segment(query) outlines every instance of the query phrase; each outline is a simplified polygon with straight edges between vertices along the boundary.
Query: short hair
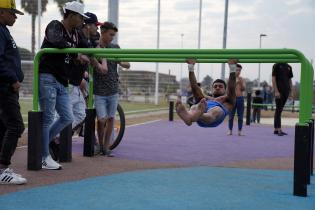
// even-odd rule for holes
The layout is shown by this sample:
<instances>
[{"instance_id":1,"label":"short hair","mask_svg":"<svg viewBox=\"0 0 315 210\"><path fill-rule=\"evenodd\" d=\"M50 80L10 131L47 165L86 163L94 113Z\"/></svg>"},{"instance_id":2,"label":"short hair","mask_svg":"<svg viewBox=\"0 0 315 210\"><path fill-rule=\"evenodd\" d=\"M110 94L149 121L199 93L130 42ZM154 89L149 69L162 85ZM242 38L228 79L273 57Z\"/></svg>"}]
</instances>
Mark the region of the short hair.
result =
<instances>
[{"instance_id":1,"label":"short hair","mask_svg":"<svg viewBox=\"0 0 315 210\"><path fill-rule=\"evenodd\" d=\"M212 86L216 83L220 83L224 84L224 88L226 89L226 84L224 80L220 79L216 79L212 84Z\"/></svg>"},{"instance_id":2,"label":"short hair","mask_svg":"<svg viewBox=\"0 0 315 210\"><path fill-rule=\"evenodd\" d=\"M236 64L237 68L243 69L241 68L243 67L239 64Z\"/></svg>"},{"instance_id":3,"label":"short hair","mask_svg":"<svg viewBox=\"0 0 315 210\"><path fill-rule=\"evenodd\" d=\"M100 25L101 32L104 32L108 30L115 30L113 31L118 32L118 29L114 23L110 22L104 22L104 23Z\"/></svg>"}]
</instances>

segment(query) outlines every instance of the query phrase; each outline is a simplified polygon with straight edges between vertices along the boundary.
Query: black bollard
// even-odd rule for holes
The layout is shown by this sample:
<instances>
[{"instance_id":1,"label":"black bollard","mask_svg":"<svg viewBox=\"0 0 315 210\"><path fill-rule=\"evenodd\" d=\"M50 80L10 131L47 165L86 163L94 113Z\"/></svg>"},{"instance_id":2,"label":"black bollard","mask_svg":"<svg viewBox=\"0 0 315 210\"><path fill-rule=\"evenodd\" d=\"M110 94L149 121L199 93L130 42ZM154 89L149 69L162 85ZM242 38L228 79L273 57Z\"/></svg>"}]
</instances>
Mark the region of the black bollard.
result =
<instances>
[{"instance_id":1,"label":"black bollard","mask_svg":"<svg viewBox=\"0 0 315 210\"><path fill-rule=\"evenodd\" d=\"M59 160L61 162L71 162L72 158L72 124L71 124L64 128L60 134L60 143Z\"/></svg>"},{"instance_id":2,"label":"black bollard","mask_svg":"<svg viewBox=\"0 0 315 210\"><path fill-rule=\"evenodd\" d=\"M306 151L307 159L307 184L310 184L311 176L311 161L312 157L311 156L311 145L312 129L311 129L313 126L313 121L311 120L310 119L308 123L309 127L309 134L308 136L309 138L307 142L307 153Z\"/></svg>"},{"instance_id":3,"label":"black bollard","mask_svg":"<svg viewBox=\"0 0 315 210\"><path fill-rule=\"evenodd\" d=\"M314 152L314 119L310 120L312 121L311 132L310 147L310 174L312 177L313 173L313 168Z\"/></svg>"},{"instance_id":4,"label":"black bollard","mask_svg":"<svg viewBox=\"0 0 315 210\"><path fill-rule=\"evenodd\" d=\"M170 101L169 104L169 121L173 121L173 115L174 105L174 101Z\"/></svg>"},{"instance_id":5,"label":"black bollard","mask_svg":"<svg viewBox=\"0 0 315 210\"><path fill-rule=\"evenodd\" d=\"M307 168L308 168L307 164L308 162L307 158L308 142L310 138L309 137L310 132L309 131L310 128L308 124L296 124L295 129L295 137L294 158L294 179L293 194L296 196L301 196L306 197L307 195L307 181L308 173Z\"/></svg>"},{"instance_id":6,"label":"black bollard","mask_svg":"<svg viewBox=\"0 0 315 210\"><path fill-rule=\"evenodd\" d=\"M247 100L246 115L246 125L250 125L251 115L251 94L249 91L247 94Z\"/></svg>"},{"instance_id":7,"label":"black bollard","mask_svg":"<svg viewBox=\"0 0 315 210\"><path fill-rule=\"evenodd\" d=\"M95 124L96 110L94 109L86 109L86 114L84 132L84 141L83 152L83 156L91 157L94 156L94 152L95 136Z\"/></svg>"},{"instance_id":8,"label":"black bollard","mask_svg":"<svg viewBox=\"0 0 315 210\"><path fill-rule=\"evenodd\" d=\"M28 114L28 144L27 165L27 169L30 170L40 170L42 167L42 116L43 112L36 112L30 111Z\"/></svg>"}]
</instances>

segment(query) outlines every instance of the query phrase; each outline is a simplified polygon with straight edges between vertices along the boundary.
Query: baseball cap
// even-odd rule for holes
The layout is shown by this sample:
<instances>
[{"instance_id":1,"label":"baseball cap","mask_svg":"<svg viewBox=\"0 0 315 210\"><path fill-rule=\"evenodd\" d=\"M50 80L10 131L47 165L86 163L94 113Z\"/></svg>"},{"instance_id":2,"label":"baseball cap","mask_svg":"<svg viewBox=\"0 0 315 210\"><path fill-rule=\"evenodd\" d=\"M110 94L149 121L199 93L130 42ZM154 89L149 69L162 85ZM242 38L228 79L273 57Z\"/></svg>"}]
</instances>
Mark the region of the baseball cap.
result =
<instances>
[{"instance_id":1,"label":"baseball cap","mask_svg":"<svg viewBox=\"0 0 315 210\"><path fill-rule=\"evenodd\" d=\"M22 15L24 15L24 13L16 9L16 7L15 0L1 0L0 3L0 8L6 9L10 9L16 13Z\"/></svg>"},{"instance_id":2,"label":"baseball cap","mask_svg":"<svg viewBox=\"0 0 315 210\"><path fill-rule=\"evenodd\" d=\"M81 15L85 18L90 18L84 14L84 5L82 3L75 1L71 1L73 2L67 2L63 7L63 11L65 14L66 10L69 10L75 12Z\"/></svg>"},{"instance_id":3,"label":"baseball cap","mask_svg":"<svg viewBox=\"0 0 315 210\"><path fill-rule=\"evenodd\" d=\"M97 17L94 13L87 12L83 14L85 15L90 18L84 18L84 23L87 24L95 24L97 26L102 25L102 23L98 22L98 18Z\"/></svg>"}]
</instances>

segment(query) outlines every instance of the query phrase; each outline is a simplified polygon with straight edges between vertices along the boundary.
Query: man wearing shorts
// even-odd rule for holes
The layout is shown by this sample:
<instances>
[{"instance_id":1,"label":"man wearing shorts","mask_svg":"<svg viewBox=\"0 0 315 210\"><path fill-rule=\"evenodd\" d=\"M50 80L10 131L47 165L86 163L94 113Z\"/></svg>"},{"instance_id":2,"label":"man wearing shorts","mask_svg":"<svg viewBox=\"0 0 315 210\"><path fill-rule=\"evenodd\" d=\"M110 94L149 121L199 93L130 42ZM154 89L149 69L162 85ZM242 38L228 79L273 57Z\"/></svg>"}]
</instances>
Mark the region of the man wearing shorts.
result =
<instances>
[{"instance_id":1,"label":"man wearing shorts","mask_svg":"<svg viewBox=\"0 0 315 210\"><path fill-rule=\"evenodd\" d=\"M117 64L125 68L130 68L130 64L127 62L123 62L107 61L107 65L108 71L105 75L98 73L100 72L95 71L94 76L94 85L95 105L97 117L97 131L101 154L108 156L112 156L109 147L109 143L112 136L112 132L114 124L114 120L117 107L118 103L118 92L119 78L117 70ZM105 22L100 26L101 30L101 34L99 46L101 48L120 48L118 45L111 43L113 39L118 31L117 27L113 23L109 22Z\"/></svg>"}]
</instances>

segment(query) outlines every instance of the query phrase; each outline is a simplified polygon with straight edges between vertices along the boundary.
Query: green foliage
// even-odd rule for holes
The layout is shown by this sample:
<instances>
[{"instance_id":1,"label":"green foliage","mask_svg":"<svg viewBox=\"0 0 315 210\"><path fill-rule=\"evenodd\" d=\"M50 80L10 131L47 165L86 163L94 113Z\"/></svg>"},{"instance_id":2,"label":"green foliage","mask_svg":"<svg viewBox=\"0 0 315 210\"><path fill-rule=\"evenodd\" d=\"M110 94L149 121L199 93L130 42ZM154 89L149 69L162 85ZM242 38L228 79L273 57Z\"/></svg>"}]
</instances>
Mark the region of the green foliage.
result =
<instances>
[{"instance_id":1,"label":"green foliage","mask_svg":"<svg viewBox=\"0 0 315 210\"><path fill-rule=\"evenodd\" d=\"M33 15L37 16L38 14L38 1L36 0L21 0L21 6L25 11L31 15ZM41 4L42 10L41 9L42 14L46 11L47 3L48 5L48 0L41 0Z\"/></svg>"}]
</instances>

